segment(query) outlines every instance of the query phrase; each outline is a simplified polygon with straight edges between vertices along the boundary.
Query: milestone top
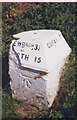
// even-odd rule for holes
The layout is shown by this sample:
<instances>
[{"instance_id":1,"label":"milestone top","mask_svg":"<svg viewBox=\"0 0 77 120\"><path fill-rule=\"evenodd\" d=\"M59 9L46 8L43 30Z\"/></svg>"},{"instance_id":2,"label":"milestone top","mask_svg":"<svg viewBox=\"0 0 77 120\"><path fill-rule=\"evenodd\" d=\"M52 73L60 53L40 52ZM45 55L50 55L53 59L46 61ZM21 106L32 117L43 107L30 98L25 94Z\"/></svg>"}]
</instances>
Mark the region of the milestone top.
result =
<instances>
[{"instance_id":1,"label":"milestone top","mask_svg":"<svg viewBox=\"0 0 77 120\"><path fill-rule=\"evenodd\" d=\"M57 67L55 66L61 63L59 62L62 62L66 57L67 56L68 56L71 51L71 50L64 38L59 30L32 30L34 31L22 32L18 34L12 36L17 39L12 41L12 45L16 54L18 55L20 60L21 66L29 68L36 70L43 71L43 72L47 72L47 73L54 69L54 67Z\"/></svg>"}]
</instances>

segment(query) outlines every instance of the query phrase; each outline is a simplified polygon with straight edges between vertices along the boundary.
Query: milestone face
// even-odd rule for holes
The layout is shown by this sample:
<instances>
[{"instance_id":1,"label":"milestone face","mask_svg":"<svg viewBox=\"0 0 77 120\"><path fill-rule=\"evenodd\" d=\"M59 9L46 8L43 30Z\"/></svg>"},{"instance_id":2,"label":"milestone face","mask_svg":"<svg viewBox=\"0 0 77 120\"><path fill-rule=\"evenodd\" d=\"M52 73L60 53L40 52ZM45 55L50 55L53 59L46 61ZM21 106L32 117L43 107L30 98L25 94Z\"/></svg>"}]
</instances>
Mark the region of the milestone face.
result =
<instances>
[{"instance_id":1,"label":"milestone face","mask_svg":"<svg viewBox=\"0 0 77 120\"><path fill-rule=\"evenodd\" d=\"M10 82L11 88L13 92L12 94L13 98L15 98L21 100L27 100L31 105L31 103L35 105L35 104L39 106L45 107L45 106L49 107L52 105L55 98L59 89L59 81L61 76L60 72L62 72L62 69L66 61L67 56L70 54L71 50L70 48L63 37L60 31L50 30L37 30L35 31L23 32L13 36L16 38L20 38L17 40L13 40L11 46L10 45L9 58L9 73L11 80ZM39 72L40 71L42 72Z\"/></svg>"},{"instance_id":2,"label":"milestone face","mask_svg":"<svg viewBox=\"0 0 77 120\"><path fill-rule=\"evenodd\" d=\"M46 31L48 30L37 30L39 31L25 32L21 33L16 36L20 38L18 40L14 40L12 45L14 50L17 54L18 55L22 66L30 68L37 70L43 71L47 72L54 68L57 65L55 64L59 64L61 61L66 55L67 54L69 54L70 50L70 49L62 35L59 31L50 30Z\"/></svg>"}]
</instances>

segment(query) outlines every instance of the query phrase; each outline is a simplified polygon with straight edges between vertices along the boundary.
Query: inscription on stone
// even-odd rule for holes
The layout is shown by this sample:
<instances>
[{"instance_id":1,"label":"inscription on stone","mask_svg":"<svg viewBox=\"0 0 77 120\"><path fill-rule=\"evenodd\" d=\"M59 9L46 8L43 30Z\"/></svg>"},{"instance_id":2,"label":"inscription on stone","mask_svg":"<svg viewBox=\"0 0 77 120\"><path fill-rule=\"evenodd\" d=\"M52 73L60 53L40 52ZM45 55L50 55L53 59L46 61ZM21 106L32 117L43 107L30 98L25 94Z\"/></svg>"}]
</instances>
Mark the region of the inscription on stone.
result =
<instances>
[{"instance_id":1,"label":"inscription on stone","mask_svg":"<svg viewBox=\"0 0 77 120\"><path fill-rule=\"evenodd\" d=\"M48 107L52 106L54 100L56 96L59 89L59 81L61 76L62 70L62 69L67 61L67 57L68 57L71 51L71 50L61 33L60 31L56 30L35 30L33 31L23 32L12 36L18 39L17 40L13 40L10 46L9 57L9 74L11 79L10 84L12 91L14 91L12 94L13 98L15 98L19 100L26 100L30 103L28 104L33 104L40 107L41 105L41 108Z\"/></svg>"},{"instance_id":2,"label":"inscription on stone","mask_svg":"<svg viewBox=\"0 0 77 120\"><path fill-rule=\"evenodd\" d=\"M45 31L39 30L41 31L36 31L36 35L33 31L31 32L20 33L14 36L19 38L18 40L14 40L13 47L14 45L14 49L18 55L22 66L27 67L28 67L38 70L45 71L47 72L52 70L50 69L53 69L56 64L60 63L60 62L67 53L67 50L69 53L70 49L62 35L60 31L56 31L48 30L50 31Z\"/></svg>"},{"instance_id":3,"label":"inscription on stone","mask_svg":"<svg viewBox=\"0 0 77 120\"><path fill-rule=\"evenodd\" d=\"M27 54L26 51L25 47L26 48L30 49L28 50L40 51L40 45L38 44L26 43L28 42L15 41L14 43L14 47L18 48L19 49L20 49L18 53L17 54L19 55L20 59L27 60L27 61L30 60L31 57L30 54ZM40 63L42 58L38 56L35 56L33 60L34 62L39 63ZM22 48L23 48L23 49L22 50ZM25 55L25 53L26 53L26 54Z\"/></svg>"},{"instance_id":4,"label":"inscription on stone","mask_svg":"<svg viewBox=\"0 0 77 120\"><path fill-rule=\"evenodd\" d=\"M54 39L47 43L48 48L54 47L53 46L54 44L55 46L58 40L56 37L55 39Z\"/></svg>"},{"instance_id":5,"label":"inscription on stone","mask_svg":"<svg viewBox=\"0 0 77 120\"><path fill-rule=\"evenodd\" d=\"M33 44L24 42L18 41L19 42L15 41L14 43L14 47L15 46L23 48L28 47L32 50L38 50L39 52L40 48L40 45L36 44Z\"/></svg>"}]
</instances>

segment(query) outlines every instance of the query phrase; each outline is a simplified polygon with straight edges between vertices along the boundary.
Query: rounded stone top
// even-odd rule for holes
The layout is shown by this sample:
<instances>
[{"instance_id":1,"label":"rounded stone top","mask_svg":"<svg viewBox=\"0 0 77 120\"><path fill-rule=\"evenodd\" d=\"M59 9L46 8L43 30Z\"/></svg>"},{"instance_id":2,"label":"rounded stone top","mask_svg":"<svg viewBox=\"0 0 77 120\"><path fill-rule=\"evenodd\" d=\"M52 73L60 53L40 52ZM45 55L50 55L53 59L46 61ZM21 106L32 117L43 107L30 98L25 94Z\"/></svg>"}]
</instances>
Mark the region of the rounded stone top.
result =
<instances>
[{"instance_id":1,"label":"rounded stone top","mask_svg":"<svg viewBox=\"0 0 77 120\"><path fill-rule=\"evenodd\" d=\"M13 37L18 38L22 39L20 38L24 39L25 38L26 39L37 40L37 39L41 41L41 40L44 41L50 37L51 35L51 37L55 35L56 34L60 33L60 31L58 30L31 30L33 31L28 31L19 33L15 35L13 35Z\"/></svg>"}]
</instances>

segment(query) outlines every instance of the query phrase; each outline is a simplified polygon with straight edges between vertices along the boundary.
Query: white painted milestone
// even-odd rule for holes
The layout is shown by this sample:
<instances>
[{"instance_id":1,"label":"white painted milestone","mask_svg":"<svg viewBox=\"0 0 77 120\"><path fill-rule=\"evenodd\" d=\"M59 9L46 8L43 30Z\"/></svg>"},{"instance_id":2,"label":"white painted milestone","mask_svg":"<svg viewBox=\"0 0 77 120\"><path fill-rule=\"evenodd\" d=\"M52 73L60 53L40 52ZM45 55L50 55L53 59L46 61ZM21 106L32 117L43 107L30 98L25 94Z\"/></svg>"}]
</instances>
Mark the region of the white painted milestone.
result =
<instances>
[{"instance_id":1,"label":"white painted milestone","mask_svg":"<svg viewBox=\"0 0 77 120\"><path fill-rule=\"evenodd\" d=\"M31 103L38 105L51 106L57 94L59 87L60 71L61 73L62 68L67 60L67 58L69 55L71 51L71 50L64 38L59 30L35 30L33 31L23 32L12 36L17 39L16 40L14 39L11 44L10 46L9 57L9 74L11 78L10 84L13 91L12 95L13 97L18 99L27 100Z\"/></svg>"},{"instance_id":2,"label":"white painted milestone","mask_svg":"<svg viewBox=\"0 0 77 120\"><path fill-rule=\"evenodd\" d=\"M48 72L52 70L56 64L59 64L66 56L67 55L70 53L70 48L63 37L60 31L52 30L43 30L37 31L38 30L34 31L20 33L16 35L13 36L19 38L18 40L15 40L14 45L14 49L17 53L19 56L20 61L22 66L27 67L34 69L43 71L47 71Z\"/></svg>"}]
</instances>

